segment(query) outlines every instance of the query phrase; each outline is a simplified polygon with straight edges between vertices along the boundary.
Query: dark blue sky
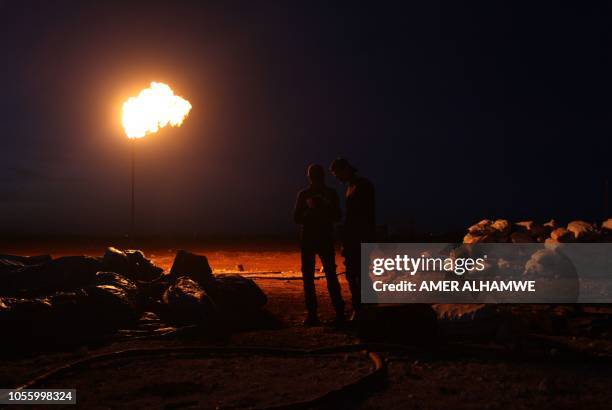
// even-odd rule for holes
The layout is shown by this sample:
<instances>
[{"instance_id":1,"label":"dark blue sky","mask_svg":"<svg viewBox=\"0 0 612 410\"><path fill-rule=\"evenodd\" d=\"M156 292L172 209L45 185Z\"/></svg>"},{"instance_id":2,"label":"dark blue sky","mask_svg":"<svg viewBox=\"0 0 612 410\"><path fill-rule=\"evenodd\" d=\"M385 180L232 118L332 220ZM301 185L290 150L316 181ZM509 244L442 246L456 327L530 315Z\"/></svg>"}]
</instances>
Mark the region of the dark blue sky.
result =
<instances>
[{"instance_id":1,"label":"dark blue sky","mask_svg":"<svg viewBox=\"0 0 612 410\"><path fill-rule=\"evenodd\" d=\"M0 233L125 233L129 216L129 145L120 128L120 103L152 81L165 81L194 105L183 128L166 130L139 142L137 157L138 229L147 233L247 234L292 232L291 211L297 190L305 184L304 167L312 161L326 165L339 154L348 157L377 185L380 222L399 229L414 222L421 231L457 230L485 217L599 220L603 214L603 181L610 176L611 121L610 84L611 14L608 2L519 3L515 2L379 2L360 6L350 2L296 2L14 1L0 1L0 83L3 95L0 104Z\"/></svg>"}]
</instances>

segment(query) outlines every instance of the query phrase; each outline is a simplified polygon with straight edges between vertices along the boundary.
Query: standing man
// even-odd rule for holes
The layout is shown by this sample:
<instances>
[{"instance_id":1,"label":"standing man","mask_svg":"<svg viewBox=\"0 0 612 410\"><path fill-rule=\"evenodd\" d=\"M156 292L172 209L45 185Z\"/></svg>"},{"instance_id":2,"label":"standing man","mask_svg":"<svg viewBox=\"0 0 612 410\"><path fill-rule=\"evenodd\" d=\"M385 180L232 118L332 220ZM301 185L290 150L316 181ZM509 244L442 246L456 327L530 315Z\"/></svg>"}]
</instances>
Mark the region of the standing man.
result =
<instances>
[{"instance_id":1,"label":"standing man","mask_svg":"<svg viewBox=\"0 0 612 410\"><path fill-rule=\"evenodd\" d=\"M342 253L345 259L346 277L349 283L352 299L352 304L354 312L353 319L359 319L361 311L361 280L360 257L361 243L376 242L376 225L375 192L373 184L367 179L357 175L357 171L345 158L338 158L331 163L330 170L336 178L347 185L345 196L346 206L346 215L344 224L342 228Z\"/></svg>"},{"instance_id":2,"label":"standing man","mask_svg":"<svg viewBox=\"0 0 612 410\"><path fill-rule=\"evenodd\" d=\"M324 179L326 173L321 165L313 164L308 167L307 172L310 183L308 187L299 192L294 211L294 219L296 223L301 225L301 265L307 314L304 324L308 326L318 325L317 303L314 279L315 271L315 256L319 256L325 273L329 294L336 313L336 324L340 325L344 320L344 304L338 279L336 274L335 253L333 237L333 225L340 220L341 214L338 195L334 189L326 186Z\"/></svg>"}]
</instances>

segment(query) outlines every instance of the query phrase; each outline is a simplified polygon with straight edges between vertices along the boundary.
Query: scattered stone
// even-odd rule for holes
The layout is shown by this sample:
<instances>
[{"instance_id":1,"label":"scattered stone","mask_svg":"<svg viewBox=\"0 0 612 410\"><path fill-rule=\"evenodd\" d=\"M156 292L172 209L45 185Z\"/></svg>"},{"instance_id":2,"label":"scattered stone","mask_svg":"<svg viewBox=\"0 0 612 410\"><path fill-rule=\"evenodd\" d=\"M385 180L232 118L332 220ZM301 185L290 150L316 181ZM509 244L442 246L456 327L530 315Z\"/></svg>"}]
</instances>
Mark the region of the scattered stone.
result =
<instances>
[{"instance_id":1,"label":"scattered stone","mask_svg":"<svg viewBox=\"0 0 612 410\"><path fill-rule=\"evenodd\" d=\"M475 236L481 236L487 234L493 233L494 229L490 226L494 223L492 221L488 219L484 219L468 228L468 233L471 234Z\"/></svg>"},{"instance_id":2,"label":"scattered stone","mask_svg":"<svg viewBox=\"0 0 612 410\"><path fill-rule=\"evenodd\" d=\"M136 293L119 285L102 284L93 286L84 289L87 296L82 302L80 306L87 314L91 322L101 329L113 330L134 324L140 318L140 312L138 306L137 293Z\"/></svg>"},{"instance_id":3,"label":"scattered stone","mask_svg":"<svg viewBox=\"0 0 612 410\"><path fill-rule=\"evenodd\" d=\"M11 337L7 337L3 338L3 347L18 348L29 340L39 343L44 336L49 332L49 327L52 323L52 306L50 301L45 298L33 298L29 299L17 298L6 298L0 298L0 325L4 329L10 329Z\"/></svg>"},{"instance_id":4,"label":"scattered stone","mask_svg":"<svg viewBox=\"0 0 612 410\"><path fill-rule=\"evenodd\" d=\"M19 266L12 270L3 274L0 284L0 295L13 295L17 294L31 296L46 295L61 291L72 290L84 287L90 284L94 278L96 273L101 270L102 264L100 259L86 256L65 256L35 265Z\"/></svg>"},{"instance_id":5,"label":"scattered stone","mask_svg":"<svg viewBox=\"0 0 612 410\"><path fill-rule=\"evenodd\" d=\"M104 271L114 272L118 273L125 274L129 271L129 262L126 254L122 251L114 247L108 247L103 256L102 263Z\"/></svg>"},{"instance_id":6,"label":"scattered stone","mask_svg":"<svg viewBox=\"0 0 612 410\"><path fill-rule=\"evenodd\" d=\"M573 233L562 227L558 228L557 228L551 232L551 234L550 238L555 241L558 242L564 243L569 242L573 242L575 238Z\"/></svg>"},{"instance_id":7,"label":"scattered stone","mask_svg":"<svg viewBox=\"0 0 612 410\"><path fill-rule=\"evenodd\" d=\"M567 230L573 234L575 240L580 241L591 241L596 240L600 237L598 233L593 225L587 222L578 220L568 223Z\"/></svg>"},{"instance_id":8,"label":"scattered stone","mask_svg":"<svg viewBox=\"0 0 612 410\"><path fill-rule=\"evenodd\" d=\"M25 347L24 342L46 345L87 342L121 329L134 328L146 306L151 308L166 320L173 323L202 325L227 319L228 329L236 329L235 325L248 324L258 326L254 318L265 318L263 307L268 298L255 282L239 275L231 275L214 278L206 257L183 251L178 251L170 275L160 276L162 270L145 257L141 251L131 250L124 251L112 247L107 249L103 257L72 256L53 259L49 257L15 257L7 255L0 259L0 296L0 312L0 326L11 328L16 337L11 339L12 347Z\"/></svg>"},{"instance_id":9,"label":"scattered stone","mask_svg":"<svg viewBox=\"0 0 612 410\"><path fill-rule=\"evenodd\" d=\"M7 343L12 349L42 349L71 343L78 343L82 341L85 335L91 337L92 330L88 329L88 324L95 324L95 318L88 317L81 304L83 293L59 293L49 297L24 299L18 298L0 298L0 326L11 329L12 337L3 339L6 347ZM93 330L99 332L97 325Z\"/></svg>"},{"instance_id":10,"label":"scattered stone","mask_svg":"<svg viewBox=\"0 0 612 410\"><path fill-rule=\"evenodd\" d=\"M602 239L603 242L612 242L612 218L610 218L604 221L603 221L601 225Z\"/></svg>"},{"instance_id":11,"label":"scattered stone","mask_svg":"<svg viewBox=\"0 0 612 410\"><path fill-rule=\"evenodd\" d=\"M546 229L542 226L530 220L531 221L524 221L515 223L518 232L522 232L528 234L533 238L537 238L539 236L545 235Z\"/></svg>"},{"instance_id":12,"label":"scattered stone","mask_svg":"<svg viewBox=\"0 0 612 410\"><path fill-rule=\"evenodd\" d=\"M106 271L115 272L135 280L144 281L150 281L158 278L163 274L163 269L156 266L151 260L147 259L142 251L138 250L128 250L122 251L113 247L108 247L102 259L103 269Z\"/></svg>"},{"instance_id":13,"label":"scattered stone","mask_svg":"<svg viewBox=\"0 0 612 410\"><path fill-rule=\"evenodd\" d=\"M129 270L130 274L128 276L134 279L144 281L150 281L159 278L163 273L163 269L155 265L151 260L147 259L142 251L138 250L126 250L125 252L129 265Z\"/></svg>"},{"instance_id":14,"label":"scattered stone","mask_svg":"<svg viewBox=\"0 0 612 410\"><path fill-rule=\"evenodd\" d=\"M0 260L12 262L22 266L29 265L35 265L48 262L52 260L52 257L49 255L23 256L3 254L0 254Z\"/></svg>"},{"instance_id":15,"label":"scattered stone","mask_svg":"<svg viewBox=\"0 0 612 410\"><path fill-rule=\"evenodd\" d=\"M468 228L468 232L463 239L463 244L490 243L505 243L509 242L520 243L546 243L551 245L559 243L581 241L612 241L612 218L606 223L610 230L604 229L605 221L602 225L601 233L595 226L582 221L575 221L571 224L571 229L566 229L559 226L557 222L553 219L543 224L539 224L532 220L521 221L513 224L503 218L493 221L489 219L484 219Z\"/></svg>"},{"instance_id":16,"label":"scattered stone","mask_svg":"<svg viewBox=\"0 0 612 410\"><path fill-rule=\"evenodd\" d=\"M52 306L49 299L43 298L38 299L36 298L29 299L19 298L4 297L0 299L0 322L9 321L7 322L29 321L34 322L43 317L46 317L51 311Z\"/></svg>"},{"instance_id":17,"label":"scattered stone","mask_svg":"<svg viewBox=\"0 0 612 410\"><path fill-rule=\"evenodd\" d=\"M191 278L202 286L214 279L211 268L206 257L206 256L194 254L184 250L179 250L176 254L170 273L171 278L177 278L181 276L186 276Z\"/></svg>"},{"instance_id":18,"label":"scattered stone","mask_svg":"<svg viewBox=\"0 0 612 410\"><path fill-rule=\"evenodd\" d=\"M138 288L136 284L131 280L121 275L114 272L97 272L94 281L96 285L108 285L118 287L124 290L131 295L129 297L135 298L138 292Z\"/></svg>"},{"instance_id":19,"label":"scattered stone","mask_svg":"<svg viewBox=\"0 0 612 410\"><path fill-rule=\"evenodd\" d=\"M551 303L576 303L579 295L579 284L578 275L575 266L567 256L558 248L553 249L545 248L534 253L530 259L525 265L524 275L533 278L537 278L541 289L538 293L541 300Z\"/></svg>"},{"instance_id":20,"label":"scattered stone","mask_svg":"<svg viewBox=\"0 0 612 410\"><path fill-rule=\"evenodd\" d=\"M536 251L526 263L524 273L526 275L542 278L544 277L556 279L567 278L575 278L577 281L577 273L574 265L569 258L560 251L549 249L543 249Z\"/></svg>"},{"instance_id":21,"label":"scattered stone","mask_svg":"<svg viewBox=\"0 0 612 410\"><path fill-rule=\"evenodd\" d=\"M81 300L81 306L85 311L90 320L103 328L110 329L116 329L129 326L138 321L142 309L140 302L138 288L134 282L123 276L113 272L98 272L95 277L93 285L82 289L88 297Z\"/></svg>"},{"instance_id":22,"label":"scattered stone","mask_svg":"<svg viewBox=\"0 0 612 410\"><path fill-rule=\"evenodd\" d=\"M200 285L189 277L181 276L176 280L175 284L169 287L164 294L162 300L165 308L161 315L173 323L190 324L200 324L210 320L214 312L213 304L210 299Z\"/></svg>"},{"instance_id":23,"label":"scattered stone","mask_svg":"<svg viewBox=\"0 0 612 410\"><path fill-rule=\"evenodd\" d=\"M526 232L530 231L535 222L531 220L527 221L523 221L517 222L514 224L521 229Z\"/></svg>"},{"instance_id":24,"label":"scattered stone","mask_svg":"<svg viewBox=\"0 0 612 410\"><path fill-rule=\"evenodd\" d=\"M477 243L477 241L479 237L469 233L464 236L463 241L464 244L470 244Z\"/></svg>"},{"instance_id":25,"label":"scattered stone","mask_svg":"<svg viewBox=\"0 0 612 410\"><path fill-rule=\"evenodd\" d=\"M468 233L463 239L463 243L467 244L484 243L491 243L496 242L496 239L494 234L490 233L480 236Z\"/></svg>"},{"instance_id":26,"label":"scattered stone","mask_svg":"<svg viewBox=\"0 0 612 410\"><path fill-rule=\"evenodd\" d=\"M544 241L546 248L555 250L562 242L560 242L556 239L550 238L546 238Z\"/></svg>"},{"instance_id":27,"label":"scattered stone","mask_svg":"<svg viewBox=\"0 0 612 410\"><path fill-rule=\"evenodd\" d=\"M239 275L225 275L218 276L212 281L208 282L204 288L212 300L218 311L224 314L237 315L241 315L248 314L255 311L259 311L267 302L267 297L258 285L252 280Z\"/></svg>"},{"instance_id":28,"label":"scattered stone","mask_svg":"<svg viewBox=\"0 0 612 410\"><path fill-rule=\"evenodd\" d=\"M497 220L491 224L491 228L494 229L496 234L501 237L509 235L511 231L511 227L509 221L504 219L499 219Z\"/></svg>"},{"instance_id":29,"label":"scattered stone","mask_svg":"<svg viewBox=\"0 0 612 410\"><path fill-rule=\"evenodd\" d=\"M602 230L609 232L612 232L612 218L610 218L602 222L601 226ZM2 258L1 255L0 258Z\"/></svg>"},{"instance_id":30,"label":"scattered stone","mask_svg":"<svg viewBox=\"0 0 612 410\"><path fill-rule=\"evenodd\" d=\"M13 272L17 271L23 268L25 266L22 263L8 259L0 259L0 275L9 274ZM0 295L1 293L2 287L0 284ZM3 282L5 281L3 276L2 275Z\"/></svg>"},{"instance_id":31,"label":"scattered stone","mask_svg":"<svg viewBox=\"0 0 612 410\"><path fill-rule=\"evenodd\" d=\"M544 227L551 231L559 227L559 225L556 221L555 219L551 219L551 220L543 224Z\"/></svg>"}]
</instances>

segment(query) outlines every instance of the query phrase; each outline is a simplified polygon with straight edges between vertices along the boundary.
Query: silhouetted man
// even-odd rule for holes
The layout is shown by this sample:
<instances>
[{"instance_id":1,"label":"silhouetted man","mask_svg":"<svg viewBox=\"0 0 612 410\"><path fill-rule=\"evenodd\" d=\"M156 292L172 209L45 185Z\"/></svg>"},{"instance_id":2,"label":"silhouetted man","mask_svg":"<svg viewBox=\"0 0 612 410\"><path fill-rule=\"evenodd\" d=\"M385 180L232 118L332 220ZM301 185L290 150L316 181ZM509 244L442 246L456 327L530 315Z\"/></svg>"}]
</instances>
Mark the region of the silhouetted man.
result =
<instances>
[{"instance_id":1,"label":"silhouetted man","mask_svg":"<svg viewBox=\"0 0 612 410\"><path fill-rule=\"evenodd\" d=\"M342 242L342 254L345 260L346 276L350 288L354 313L353 319L358 319L361 309L361 289L360 253L361 243L375 242L376 238L375 197L375 190L373 184L367 179L357 175L357 171L345 158L338 158L331 163L330 170L336 178L347 185L345 196L346 208L346 218L341 232Z\"/></svg>"},{"instance_id":2,"label":"silhouetted man","mask_svg":"<svg viewBox=\"0 0 612 410\"><path fill-rule=\"evenodd\" d=\"M338 279L336 274L335 253L333 237L333 228L334 222L340 221L341 213L338 196L335 190L325 185L324 177L325 171L320 165L313 164L308 167L307 173L310 183L308 187L299 192L294 211L294 218L295 222L302 225L301 232L301 265L306 306L308 312L304 325L315 325L319 324L317 313L317 301L314 281L315 269L315 256L319 255L325 274L329 293L336 312L336 324L340 324L344 319L344 304Z\"/></svg>"}]
</instances>

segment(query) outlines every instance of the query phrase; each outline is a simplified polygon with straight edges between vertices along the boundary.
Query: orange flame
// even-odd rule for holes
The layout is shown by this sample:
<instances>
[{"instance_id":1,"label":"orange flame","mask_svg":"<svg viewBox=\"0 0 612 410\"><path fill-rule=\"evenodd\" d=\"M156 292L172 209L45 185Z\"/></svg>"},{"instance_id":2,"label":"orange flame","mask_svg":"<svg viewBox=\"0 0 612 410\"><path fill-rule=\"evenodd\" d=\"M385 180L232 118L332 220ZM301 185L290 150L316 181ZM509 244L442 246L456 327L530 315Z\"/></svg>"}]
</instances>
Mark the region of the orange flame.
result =
<instances>
[{"instance_id":1,"label":"orange flame","mask_svg":"<svg viewBox=\"0 0 612 410\"><path fill-rule=\"evenodd\" d=\"M141 138L148 134L157 132L159 129L168 125L175 126L180 126L192 108L191 104L185 99L179 96L176 96L170 87L164 83L152 82L150 87L142 90L137 97L131 97L123 104L122 119L123 127L128 138Z\"/></svg>"}]
</instances>

